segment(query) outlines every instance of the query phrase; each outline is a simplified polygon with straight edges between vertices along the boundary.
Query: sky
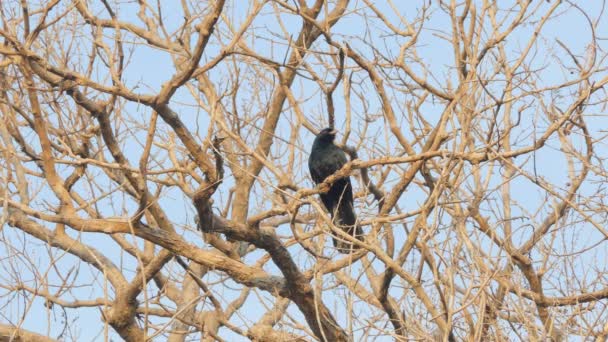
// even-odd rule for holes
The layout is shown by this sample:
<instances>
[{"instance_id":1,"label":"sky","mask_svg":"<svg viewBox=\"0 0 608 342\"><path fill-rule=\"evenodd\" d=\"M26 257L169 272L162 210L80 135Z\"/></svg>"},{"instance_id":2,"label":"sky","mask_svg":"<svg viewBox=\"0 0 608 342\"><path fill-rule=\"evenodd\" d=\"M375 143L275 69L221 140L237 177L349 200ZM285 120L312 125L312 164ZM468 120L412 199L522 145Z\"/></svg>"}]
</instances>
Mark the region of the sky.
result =
<instances>
[{"instance_id":1,"label":"sky","mask_svg":"<svg viewBox=\"0 0 608 342\"><path fill-rule=\"evenodd\" d=\"M552 85L572 77L555 64L551 54L561 52L557 46L557 38L578 55L585 56L590 40L588 21L575 7L564 5L568 10L563 12L557 11L560 19L550 21L543 30L539 46L546 46L552 49L535 51L535 64L543 68L539 82ZM11 301L5 312L22 313L29 311L22 327L56 337L61 336L64 322L79 326L78 336L63 336L68 340L103 340L104 328L99 322L99 310L95 308L62 311L57 307L46 309L42 300L36 300L29 309L22 300ZM13 250L7 250L5 245L0 246L0 257L19 258L20 272L23 282L33 281L33 264L41 266L51 281L60 281L49 262L51 253L61 270L71 269L77 262L76 258L55 249L50 251L44 243L32 239L13 229L2 229L4 240L14 243ZM451 30L448 19L437 7L437 2L433 1L428 22L417 47L417 53L425 65L443 78L431 80L439 89L447 82L455 82L450 43L441 38L442 34ZM170 56L165 52L138 43L133 51L128 51L129 61L124 79L126 85L135 91L143 93L154 93L170 78L175 70ZM332 32L366 56L371 56L371 52L360 39L377 41L379 46L392 46L398 39L370 29L360 23L360 17L349 15L332 28ZM324 99L315 83L300 76L293 85L294 95L314 99L303 104L306 114L322 128L326 116ZM207 115L186 90L178 91L171 104L184 121L197 124L200 138L206 135L208 123ZM366 103L353 100L353 134L349 137L351 144L362 144L364 140L359 136L361 124L366 115L381 115L381 107L372 87L368 85L369 96L365 97ZM172 191L165 194L160 204L175 218L176 225L193 225L195 211L180 193ZM89 284L73 291L73 295L83 298L101 296L101 291L107 284L100 274L88 272L88 267L81 267L77 279L79 284ZM551 182L562 183L567 181L563 170L555 167L555 158L562 156L558 151L535 155L537 172ZM271 5L266 5L252 26L258 37L280 35L281 30ZM387 145L362 148L361 159L378 157L389 152L388 147L393 146L394 140L384 131L387 127L378 123L368 134L382 134ZM282 60L288 50L288 45L258 38L252 47L275 60ZM181 25L182 17L179 7L170 2L162 2L163 18L170 33ZM123 211L125 215L135 209L134 204L126 204L118 198L109 197L98 204L100 211L110 213ZM247 87L243 87L238 107L256 112L264 110L266 98L253 98ZM531 31L531 26L524 26L506 41L514 56L523 49ZM117 247L101 234L85 234L81 236L76 232L69 232L105 252ZM236 7L231 1L225 12L235 27L239 26L248 10L240 1ZM140 131L128 143L127 153L133 164L137 165L144 136ZM127 104L123 109L134 120L149 121L150 109L136 104ZM121 10L116 11L123 20L142 26L132 3L120 2ZM412 190L402 208L405 212L419 208L425 198L423 193ZM254 322L260 316L255 301L246 304L242 317L238 318L243 324ZM120 253L108 253L116 265L123 265L134 274L136 266L133 259ZM283 27L295 37L301 25L301 20L283 14ZM345 105L340 86L334 98L338 125L342 124ZM527 200L535 204L546 195L541 191L533 190L518 195L525 206ZM416 17L421 2L412 2L400 9L406 18L411 20ZM441 114L442 106L428 105L425 119L435 123ZM230 80L220 65L216 71L209 72L209 77L218 84ZM310 188L312 184L304 167L293 174L296 181ZM328 292L323 299L329 307L335 306L338 313L344 313L340 300ZM277 136L289 140L290 115L281 121ZM602 13L600 1L578 2L593 14ZM363 1L352 1L348 8L349 14L366 12ZM198 234L190 229L183 231L187 239L202 247L203 243ZM601 130L605 125L605 118L599 116L589 118L593 130ZM213 40L206 51L203 63L213 57L220 50ZM393 22L398 21L385 2L375 5ZM218 194L220 204L224 202L227 190L234 182L227 178ZM313 139L313 133L302 130L297 142L305 146ZM513 189L529 189L529 181L519 178L513 181ZM132 130L130 123L116 121L117 132ZM546 126L548 122L534 122L532 112L524 119L528 125ZM224 328L220 331L221 335L235 340L239 338ZM581 244L587 244L597 238L597 234L590 233ZM303 320L298 310L293 309L289 311L298 322ZM84 56L90 47L84 44L75 48ZM553 1L534 1L533 4L547 8ZM238 292L226 286L224 295L231 297ZM360 74L355 74L353 82L369 82ZM604 22L597 30L598 37L608 30ZM265 270L278 275L277 268L268 263ZM269 205L262 199L254 198L251 204ZM120 340L110 327L107 333L111 339ZM282 227L277 233L290 235L289 227ZM0 314L0 321L15 321L15 316L4 317ZM98 74L100 80L108 77L101 67ZM25 251L30 260L17 255L15 251ZM256 78L249 78L247 86L254 87ZM179 271L174 264L165 269L170 272ZM284 146L275 144L274 150L279 154ZM10 264L0 260L0 270ZM261 76L272 77L271 72L261 72ZM598 257L605 256L605 248L598 252ZM260 253L254 253L249 260L256 260ZM294 256L304 252L294 247ZM321 39L317 47L327 48ZM257 293L266 298L272 297L265 293ZM354 63L349 60L346 65L352 67ZM341 323L346 327L346 321L341 318ZM244 71L253 72L243 65ZM599 151L599 155L606 155L605 151ZM367 309L363 305L356 310ZM72 36L66 33L65 40Z\"/></svg>"}]
</instances>

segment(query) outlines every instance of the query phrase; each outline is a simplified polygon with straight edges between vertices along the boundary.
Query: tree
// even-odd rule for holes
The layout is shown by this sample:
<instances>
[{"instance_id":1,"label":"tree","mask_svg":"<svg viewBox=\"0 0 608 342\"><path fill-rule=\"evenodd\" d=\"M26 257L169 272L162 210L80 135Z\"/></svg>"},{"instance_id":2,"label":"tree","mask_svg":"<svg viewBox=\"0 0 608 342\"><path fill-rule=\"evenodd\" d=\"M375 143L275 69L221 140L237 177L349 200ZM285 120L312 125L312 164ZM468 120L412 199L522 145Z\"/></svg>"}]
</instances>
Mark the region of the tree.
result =
<instances>
[{"instance_id":1,"label":"tree","mask_svg":"<svg viewBox=\"0 0 608 342\"><path fill-rule=\"evenodd\" d=\"M381 338L400 340L561 340L574 337L602 340L608 336L606 241L606 124L604 114L607 98L605 2L537 1L454 1L408 2L271 0L182 2L61 1L3 1L0 55L2 173L1 336L74 340L100 338L188 340L363 340ZM316 196L343 175L352 175L357 214L366 236L361 242L334 226ZM328 125L339 129L337 140L350 157L350 163L315 187L305 168L314 134ZM330 242L332 235L361 247L346 255L338 254Z\"/></svg>"}]
</instances>

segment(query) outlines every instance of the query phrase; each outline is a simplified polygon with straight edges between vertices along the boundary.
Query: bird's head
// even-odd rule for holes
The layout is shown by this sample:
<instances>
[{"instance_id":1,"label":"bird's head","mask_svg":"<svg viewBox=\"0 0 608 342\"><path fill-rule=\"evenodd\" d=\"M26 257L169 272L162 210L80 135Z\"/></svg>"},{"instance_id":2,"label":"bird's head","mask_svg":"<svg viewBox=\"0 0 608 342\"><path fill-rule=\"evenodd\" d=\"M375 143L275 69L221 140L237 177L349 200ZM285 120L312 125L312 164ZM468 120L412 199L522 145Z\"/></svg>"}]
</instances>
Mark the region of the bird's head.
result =
<instances>
[{"instance_id":1,"label":"bird's head","mask_svg":"<svg viewBox=\"0 0 608 342\"><path fill-rule=\"evenodd\" d=\"M333 142L334 139L337 133L338 132L334 129L329 127L322 130L321 130L317 136L317 139L324 141L331 142Z\"/></svg>"}]
</instances>

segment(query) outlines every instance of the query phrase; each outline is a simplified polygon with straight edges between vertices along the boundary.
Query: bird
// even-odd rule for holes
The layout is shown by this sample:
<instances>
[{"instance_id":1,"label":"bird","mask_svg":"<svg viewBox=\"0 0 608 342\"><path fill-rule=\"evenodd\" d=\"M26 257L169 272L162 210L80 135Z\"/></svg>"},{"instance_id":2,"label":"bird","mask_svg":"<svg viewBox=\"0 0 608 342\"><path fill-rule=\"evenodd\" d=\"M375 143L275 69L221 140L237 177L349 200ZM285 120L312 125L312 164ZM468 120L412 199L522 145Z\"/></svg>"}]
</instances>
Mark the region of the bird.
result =
<instances>
[{"instance_id":1,"label":"bird","mask_svg":"<svg viewBox=\"0 0 608 342\"><path fill-rule=\"evenodd\" d=\"M338 179L331 184L329 191L319 194L322 202L332 218L333 223L348 234L362 240L363 233L361 228L357 223L357 217L354 209L353 200L353 191L349 175ZM346 155L342 149L334 144L334 141L337 131L331 127L324 129L315 137L309 157L308 164L310 175L315 184L322 183L326 178L342 168L347 162ZM359 247L342 239L338 240L334 236L333 243L337 250L344 254L348 254L353 250Z\"/></svg>"}]
</instances>

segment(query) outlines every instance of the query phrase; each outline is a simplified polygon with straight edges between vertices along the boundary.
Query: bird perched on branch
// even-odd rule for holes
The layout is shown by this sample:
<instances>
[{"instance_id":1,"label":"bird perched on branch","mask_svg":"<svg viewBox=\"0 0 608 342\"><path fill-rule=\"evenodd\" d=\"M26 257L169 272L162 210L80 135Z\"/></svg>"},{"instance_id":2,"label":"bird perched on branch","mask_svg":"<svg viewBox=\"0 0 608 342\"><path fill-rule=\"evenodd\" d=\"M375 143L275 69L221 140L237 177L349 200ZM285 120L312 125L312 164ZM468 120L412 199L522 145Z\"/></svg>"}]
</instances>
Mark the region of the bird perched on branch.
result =
<instances>
[{"instance_id":1,"label":"bird perched on branch","mask_svg":"<svg viewBox=\"0 0 608 342\"><path fill-rule=\"evenodd\" d=\"M361 240L363 232L359 225L358 225L353 203L353 194L352 187L349 176L345 176L332 183L328 192L319 194L324 205L331 215L333 223L347 233ZM336 130L332 128L324 128L316 137L313 144L308 163L310 173L313 180L316 184L322 183L327 177L333 174L344 166L347 161L344 151L334 144ZM354 248L358 248L357 246L345 241L334 238L333 243L339 252L347 254Z\"/></svg>"}]
</instances>

